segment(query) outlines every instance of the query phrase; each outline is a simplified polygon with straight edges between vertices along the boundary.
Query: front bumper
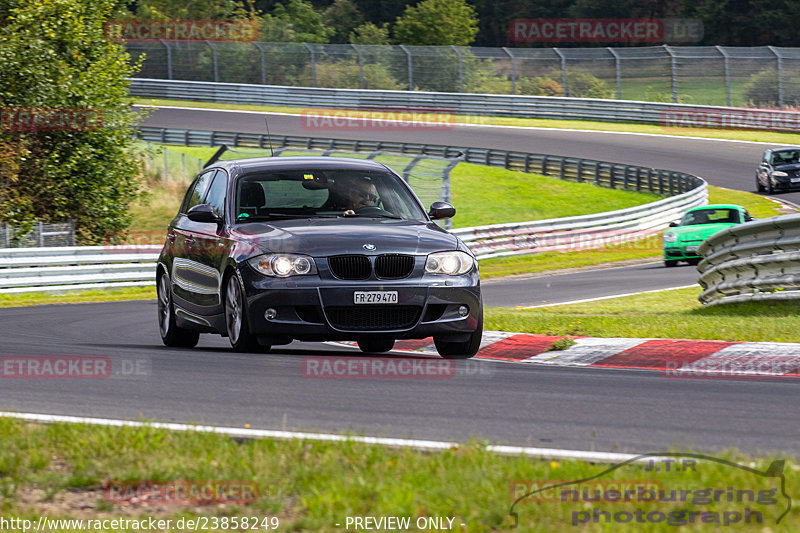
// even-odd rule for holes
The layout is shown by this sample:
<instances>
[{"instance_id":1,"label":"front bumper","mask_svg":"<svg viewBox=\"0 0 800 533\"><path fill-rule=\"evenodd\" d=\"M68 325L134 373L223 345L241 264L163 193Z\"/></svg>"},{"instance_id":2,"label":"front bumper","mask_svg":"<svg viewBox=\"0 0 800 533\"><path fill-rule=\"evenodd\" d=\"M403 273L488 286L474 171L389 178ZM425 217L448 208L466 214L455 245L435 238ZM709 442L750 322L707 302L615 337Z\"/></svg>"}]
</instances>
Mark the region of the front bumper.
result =
<instances>
[{"instance_id":1,"label":"front bumper","mask_svg":"<svg viewBox=\"0 0 800 533\"><path fill-rule=\"evenodd\" d=\"M692 243L684 245L677 245L673 244L669 246L664 246L664 260L681 260L696 259L700 257L697 252L700 242L696 243Z\"/></svg>"},{"instance_id":2,"label":"front bumper","mask_svg":"<svg viewBox=\"0 0 800 533\"><path fill-rule=\"evenodd\" d=\"M258 274L243 272L247 296L247 312L251 333L269 339L294 339L311 341L332 340L349 340L378 335L398 338L422 338L434 335L445 336L454 341L464 340L479 327L482 311L479 282L477 273L424 283L420 279L397 282L350 282L321 280L312 276L282 279L267 278ZM354 291L398 291L398 302L391 304L354 304ZM264 316L268 308L274 310L275 316L270 320ZM463 305L469 309L467 316L460 316L459 309Z\"/></svg>"}]
</instances>

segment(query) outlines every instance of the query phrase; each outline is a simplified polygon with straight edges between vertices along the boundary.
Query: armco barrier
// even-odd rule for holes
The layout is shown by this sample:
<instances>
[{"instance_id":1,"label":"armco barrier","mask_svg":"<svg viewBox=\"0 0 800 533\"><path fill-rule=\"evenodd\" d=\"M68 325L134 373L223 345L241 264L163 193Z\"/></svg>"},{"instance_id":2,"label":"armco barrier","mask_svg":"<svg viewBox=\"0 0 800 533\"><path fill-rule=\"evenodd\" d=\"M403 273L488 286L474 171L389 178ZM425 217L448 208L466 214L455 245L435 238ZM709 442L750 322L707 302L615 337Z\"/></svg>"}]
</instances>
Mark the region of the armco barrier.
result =
<instances>
[{"instance_id":1,"label":"armco barrier","mask_svg":"<svg viewBox=\"0 0 800 533\"><path fill-rule=\"evenodd\" d=\"M704 304L714 304L761 300L783 300L800 298L800 215L783 215L730 227L707 239L699 248L699 253L703 258L697 267L701 275L699 281L704 290L698 299Z\"/></svg>"},{"instance_id":2,"label":"armco barrier","mask_svg":"<svg viewBox=\"0 0 800 533\"><path fill-rule=\"evenodd\" d=\"M408 110L467 115L611 122L627 122L662 125L668 127L726 127L762 130L798 131L800 127L800 113L793 111L779 111L637 101L535 96L352 89L338 89L260 85L133 78L130 84L130 94L136 97L201 101L205 102L313 108L336 108L396 111Z\"/></svg>"}]
</instances>

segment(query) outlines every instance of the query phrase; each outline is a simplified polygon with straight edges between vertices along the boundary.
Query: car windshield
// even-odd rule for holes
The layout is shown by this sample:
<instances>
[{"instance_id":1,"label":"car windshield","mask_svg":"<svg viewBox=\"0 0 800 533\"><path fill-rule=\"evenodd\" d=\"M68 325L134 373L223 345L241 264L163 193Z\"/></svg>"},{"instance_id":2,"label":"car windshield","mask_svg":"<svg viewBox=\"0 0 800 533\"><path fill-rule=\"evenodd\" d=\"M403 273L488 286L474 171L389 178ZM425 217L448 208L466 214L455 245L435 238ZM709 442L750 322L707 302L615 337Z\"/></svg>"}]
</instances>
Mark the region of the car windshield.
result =
<instances>
[{"instance_id":1,"label":"car windshield","mask_svg":"<svg viewBox=\"0 0 800 533\"><path fill-rule=\"evenodd\" d=\"M387 172L346 169L307 169L252 173L242 176L237 182L235 200L235 217L238 223L274 218L337 217L367 217L412 220L426 220L425 213L412 195L397 176Z\"/></svg>"},{"instance_id":2,"label":"car windshield","mask_svg":"<svg viewBox=\"0 0 800 533\"><path fill-rule=\"evenodd\" d=\"M706 209L688 212L684 215L680 225L694 225L705 224L728 223L740 223L740 217L738 211L734 209L721 208L717 209Z\"/></svg>"},{"instance_id":3,"label":"car windshield","mask_svg":"<svg viewBox=\"0 0 800 533\"><path fill-rule=\"evenodd\" d=\"M785 150L781 151L773 152L771 164L775 165L797 164L800 160L800 153L796 150Z\"/></svg>"}]
</instances>

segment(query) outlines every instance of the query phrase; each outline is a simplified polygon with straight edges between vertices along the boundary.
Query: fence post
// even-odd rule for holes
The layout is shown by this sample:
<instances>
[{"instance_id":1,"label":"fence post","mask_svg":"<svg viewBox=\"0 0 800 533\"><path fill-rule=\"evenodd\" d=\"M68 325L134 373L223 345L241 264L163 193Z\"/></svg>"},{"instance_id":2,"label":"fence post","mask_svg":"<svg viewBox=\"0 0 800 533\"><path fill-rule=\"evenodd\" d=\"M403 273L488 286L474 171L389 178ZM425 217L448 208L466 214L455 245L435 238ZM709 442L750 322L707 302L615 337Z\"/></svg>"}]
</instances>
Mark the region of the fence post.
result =
<instances>
[{"instance_id":1,"label":"fence post","mask_svg":"<svg viewBox=\"0 0 800 533\"><path fill-rule=\"evenodd\" d=\"M307 43L304 42L302 43L310 53L311 66L312 76L312 86L316 88L317 86L316 65L315 61L316 59L316 55L314 49Z\"/></svg>"},{"instance_id":2,"label":"fence post","mask_svg":"<svg viewBox=\"0 0 800 533\"><path fill-rule=\"evenodd\" d=\"M613 48L609 47L606 49L614 56L615 60L616 81L617 89L617 99L620 100L622 99L621 84L621 67L620 56Z\"/></svg>"},{"instance_id":3,"label":"fence post","mask_svg":"<svg viewBox=\"0 0 800 533\"><path fill-rule=\"evenodd\" d=\"M214 78L214 82L219 82L218 59L216 46L209 40L205 40L206 44L210 47L212 51L213 63Z\"/></svg>"},{"instance_id":4,"label":"fence post","mask_svg":"<svg viewBox=\"0 0 800 533\"><path fill-rule=\"evenodd\" d=\"M363 58L362 54L360 50L356 44L351 43L351 47L356 51L358 55L359 69L359 88L364 90L365 86L364 71Z\"/></svg>"},{"instance_id":5,"label":"fence post","mask_svg":"<svg viewBox=\"0 0 800 533\"><path fill-rule=\"evenodd\" d=\"M672 97L673 103L678 103L677 75L677 68L676 57L667 44L662 45L670 56L671 60L671 67L672 89Z\"/></svg>"},{"instance_id":6,"label":"fence post","mask_svg":"<svg viewBox=\"0 0 800 533\"><path fill-rule=\"evenodd\" d=\"M452 49L457 53L458 57L459 84L459 92L462 93L464 92L463 83L463 57L461 51L455 45L451 45Z\"/></svg>"},{"instance_id":7,"label":"fence post","mask_svg":"<svg viewBox=\"0 0 800 533\"><path fill-rule=\"evenodd\" d=\"M515 85L516 87L516 68L515 57L507 47L502 47L502 50L509 56L511 63L511 77L512 87L511 94L514 95L516 94Z\"/></svg>"},{"instance_id":8,"label":"fence post","mask_svg":"<svg viewBox=\"0 0 800 533\"><path fill-rule=\"evenodd\" d=\"M265 51L261 43L257 42L252 43L257 47L260 52L261 58L261 71L262 85L266 85L266 66Z\"/></svg>"},{"instance_id":9,"label":"fence post","mask_svg":"<svg viewBox=\"0 0 800 533\"><path fill-rule=\"evenodd\" d=\"M400 47L407 55L408 80L409 82L409 91L413 91L413 74L412 69L413 65L412 60L412 56L410 52L405 45L400 45Z\"/></svg>"},{"instance_id":10,"label":"fence post","mask_svg":"<svg viewBox=\"0 0 800 533\"><path fill-rule=\"evenodd\" d=\"M43 248L44 244L43 229L43 224L41 220L39 220L37 224L38 238L38 246Z\"/></svg>"},{"instance_id":11,"label":"fence post","mask_svg":"<svg viewBox=\"0 0 800 533\"><path fill-rule=\"evenodd\" d=\"M172 64L172 58L171 49L168 43L164 39L160 39L160 42L165 46L167 57L167 75L168 75L167 79L171 80L173 79Z\"/></svg>"},{"instance_id":12,"label":"fence post","mask_svg":"<svg viewBox=\"0 0 800 533\"><path fill-rule=\"evenodd\" d=\"M778 104L780 108L784 108L784 102L783 71L783 58L776 49L772 46L768 46L769 50L776 56L777 63L778 79Z\"/></svg>"},{"instance_id":13,"label":"fence post","mask_svg":"<svg viewBox=\"0 0 800 533\"><path fill-rule=\"evenodd\" d=\"M558 48L552 47L553 51L560 57L561 63L562 76L563 96L568 97L569 96L568 91L567 79L566 68L566 58L562 52Z\"/></svg>"},{"instance_id":14,"label":"fence post","mask_svg":"<svg viewBox=\"0 0 800 533\"><path fill-rule=\"evenodd\" d=\"M726 104L729 108L731 105L731 95L730 82L729 59L729 54L720 46L714 47L721 53L724 59L724 73L725 77L726 97Z\"/></svg>"}]
</instances>

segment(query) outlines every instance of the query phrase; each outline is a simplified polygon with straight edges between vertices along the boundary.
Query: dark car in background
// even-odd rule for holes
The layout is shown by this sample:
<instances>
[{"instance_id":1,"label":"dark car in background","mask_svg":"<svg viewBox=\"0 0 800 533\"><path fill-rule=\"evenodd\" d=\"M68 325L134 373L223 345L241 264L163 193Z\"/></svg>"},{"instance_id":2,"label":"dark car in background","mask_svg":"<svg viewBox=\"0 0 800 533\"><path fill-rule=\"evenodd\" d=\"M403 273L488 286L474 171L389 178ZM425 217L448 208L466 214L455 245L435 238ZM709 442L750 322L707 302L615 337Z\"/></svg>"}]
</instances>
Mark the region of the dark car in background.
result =
<instances>
[{"instance_id":1,"label":"dark car in background","mask_svg":"<svg viewBox=\"0 0 800 533\"><path fill-rule=\"evenodd\" d=\"M434 201L428 213L405 181L386 166L370 160L324 157L276 157L217 162L202 172L190 186L178 213L168 227L166 242L157 265L158 317L162 341L169 346L194 347L201 332L226 335L235 351L261 351L293 341L355 340L364 352L389 352L397 339L432 337L440 355L459 358L471 357L478 351L482 334L483 313L477 260L463 242L432 222L456 214L452 204Z\"/></svg>"},{"instance_id":2,"label":"dark car in background","mask_svg":"<svg viewBox=\"0 0 800 533\"><path fill-rule=\"evenodd\" d=\"M756 173L756 185L758 192L766 192L771 195L775 191L796 189L800 188L800 147L769 148L765 151Z\"/></svg>"}]
</instances>

